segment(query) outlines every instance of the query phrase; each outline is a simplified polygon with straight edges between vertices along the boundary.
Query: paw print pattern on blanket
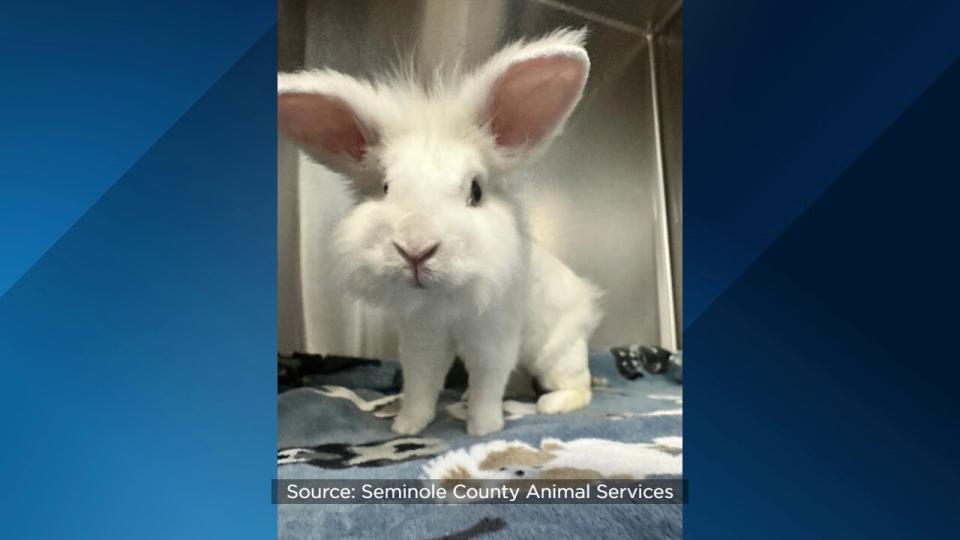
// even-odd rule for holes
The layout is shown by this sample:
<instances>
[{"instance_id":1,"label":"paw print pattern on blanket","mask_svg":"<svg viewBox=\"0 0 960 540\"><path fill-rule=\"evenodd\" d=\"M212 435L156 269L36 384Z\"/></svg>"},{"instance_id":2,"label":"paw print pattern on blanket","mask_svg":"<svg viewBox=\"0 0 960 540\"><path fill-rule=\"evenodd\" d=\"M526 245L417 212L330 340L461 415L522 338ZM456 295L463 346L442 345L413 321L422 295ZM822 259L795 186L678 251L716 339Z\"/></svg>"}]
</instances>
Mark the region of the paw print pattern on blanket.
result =
<instances>
[{"instance_id":1,"label":"paw print pattern on blanket","mask_svg":"<svg viewBox=\"0 0 960 540\"><path fill-rule=\"evenodd\" d=\"M278 466L302 463L322 468L335 469L354 467L377 467L437 455L449 448L445 442L439 439L419 437L400 437L392 439L353 445L342 443L330 443L307 447L297 447L278 450Z\"/></svg>"}]
</instances>

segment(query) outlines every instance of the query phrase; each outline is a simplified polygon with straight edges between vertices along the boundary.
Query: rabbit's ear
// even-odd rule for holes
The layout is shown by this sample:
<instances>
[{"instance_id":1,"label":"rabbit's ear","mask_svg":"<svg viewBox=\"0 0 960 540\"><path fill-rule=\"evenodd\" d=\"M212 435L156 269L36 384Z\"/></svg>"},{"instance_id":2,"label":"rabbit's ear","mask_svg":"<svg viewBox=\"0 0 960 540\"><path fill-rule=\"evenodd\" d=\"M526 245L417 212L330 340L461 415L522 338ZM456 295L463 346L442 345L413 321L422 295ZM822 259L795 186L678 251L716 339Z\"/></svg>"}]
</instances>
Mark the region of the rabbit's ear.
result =
<instances>
[{"instance_id":1,"label":"rabbit's ear","mask_svg":"<svg viewBox=\"0 0 960 540\"><path fill-rule=\"evenodd\" d=\"M337 73L307 73L280 75L278 93L278 122L281 132L294 141L309 154L325 165L339 172L351 174L363 169L364 157L376 138L376 133L369 125L361 120L356 106L351 104L349 86L354 83L360 92L354 93L353 98L363 95L367 89L360 83Z\"/></svg>"},{"instance_id":2,"label":"rabbit's ear","mask_svg":"<svg viewBox=\"0 0 960 540\"><path fill-rule=\"evenodd\" d=\"M545 149L553 138L558 134L582 95L589 70L589 59L582 45L585 31L558 31L537 41L509 46L493 57L478 73L471 86L485 89L486 96L479 101L481 107L480 120L490 131L499 149L508 157L528 157Z\"/></svg>"}]
</instances>

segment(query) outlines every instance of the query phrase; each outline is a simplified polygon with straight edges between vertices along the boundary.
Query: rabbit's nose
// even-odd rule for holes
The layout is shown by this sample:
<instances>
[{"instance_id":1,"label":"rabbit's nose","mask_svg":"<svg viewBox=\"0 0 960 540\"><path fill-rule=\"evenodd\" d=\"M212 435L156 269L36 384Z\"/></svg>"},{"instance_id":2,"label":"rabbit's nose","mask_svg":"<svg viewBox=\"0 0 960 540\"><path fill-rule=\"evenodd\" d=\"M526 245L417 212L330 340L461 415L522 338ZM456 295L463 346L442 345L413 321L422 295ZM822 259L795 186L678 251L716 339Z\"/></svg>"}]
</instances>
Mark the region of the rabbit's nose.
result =
<instances>
[{"instance_id":1,"label":"rabbit's nose","mask_svg":"<svg viewBox=\"0 0 960 540\"><path fill-rule=\"evenodd\" d=\"M419 249L405 248L396 242L392 243L398 252L411 266L415 268L421 265L436 254L440 244L438 243Z\"/></svg>"},{"instance_id":2,"label":"rabbit's nose","mask_svg":"<svg viewBox=\"0 0 960 540\"><path fill-rule=\"evenodd\" d=\"M411 213L398 222L392 239L394 245L403 258L412 264L415 263L419 264L434 255L439 244L439 231L431 218L419 213Z\"/></svg>"}]
</instances>

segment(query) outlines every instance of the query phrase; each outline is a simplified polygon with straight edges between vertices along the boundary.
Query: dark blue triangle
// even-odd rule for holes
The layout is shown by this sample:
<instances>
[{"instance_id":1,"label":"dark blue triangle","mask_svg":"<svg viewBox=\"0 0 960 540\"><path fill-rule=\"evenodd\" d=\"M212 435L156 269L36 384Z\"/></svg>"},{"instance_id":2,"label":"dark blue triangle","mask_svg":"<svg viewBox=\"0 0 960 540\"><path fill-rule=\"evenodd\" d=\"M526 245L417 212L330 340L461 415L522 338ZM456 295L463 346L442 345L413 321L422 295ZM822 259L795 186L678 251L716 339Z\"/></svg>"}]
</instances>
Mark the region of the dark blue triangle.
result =
<instances>
[{"instance_id":1,"label":"dark blue triangle","mask_svg":"<svg viewBox=\"0 0 960 540\"><path fill-rule=\"evenodd\" d=\"M960 366L950 340L956 333L956 307L960 298L956 227L958 211L958 127L960 123L960 64L955 63L858 161L724 293L686 333L685 414L685 471L691 491L684 532L698 538L951 538L960 527L955 486L960 479L958 426Z\"/></svg>"}]
</instances>

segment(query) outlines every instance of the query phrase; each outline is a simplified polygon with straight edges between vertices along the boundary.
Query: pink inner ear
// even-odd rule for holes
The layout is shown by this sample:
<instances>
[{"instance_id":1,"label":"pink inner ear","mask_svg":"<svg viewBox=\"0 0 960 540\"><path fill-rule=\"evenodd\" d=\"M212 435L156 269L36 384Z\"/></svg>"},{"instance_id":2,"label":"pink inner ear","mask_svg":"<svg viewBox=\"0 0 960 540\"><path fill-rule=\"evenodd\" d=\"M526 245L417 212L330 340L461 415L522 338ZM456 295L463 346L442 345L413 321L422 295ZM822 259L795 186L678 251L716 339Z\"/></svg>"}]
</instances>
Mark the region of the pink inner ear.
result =
<instances>
[{"instance_id":1,"label":"pink inner ear","mask_svg":"<svg viewBox=\"0 0 960 540\"><path fill-rule=\"evenodd\" d=\"M498 145L509 147L539 143L557 129L570 111L578 98L585 81L587 66L581 59L567 55L555 55L520 62L510 67L495 83L490 100L491 127Z\"/></svg>"},{"instance_id":2,"label":"pink inner ear","mask_svg":"<svg viewBox=\"0 0 960 540\"><path fill-rule=\"evenodd\" d=\"M321 94L290 93L278 95L278 120L282 132L309 151L327 154L345 154L358 161L363 158L368 142L352 110L341 101Z\"/></svg>"}]
</instances>

